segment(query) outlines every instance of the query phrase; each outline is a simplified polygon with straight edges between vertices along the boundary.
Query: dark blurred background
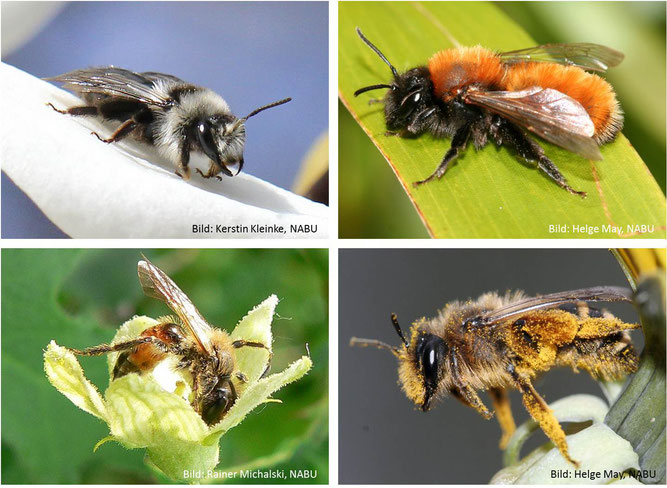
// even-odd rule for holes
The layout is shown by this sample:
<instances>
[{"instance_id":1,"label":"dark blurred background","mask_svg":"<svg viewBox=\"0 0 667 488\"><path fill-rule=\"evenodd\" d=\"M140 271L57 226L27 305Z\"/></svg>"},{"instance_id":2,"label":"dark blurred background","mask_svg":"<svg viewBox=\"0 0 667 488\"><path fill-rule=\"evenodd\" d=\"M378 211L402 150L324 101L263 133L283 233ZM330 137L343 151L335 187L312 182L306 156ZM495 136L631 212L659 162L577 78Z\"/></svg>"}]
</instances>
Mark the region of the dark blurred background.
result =
<instances>
[{"instance_id":1,"label":"dark blurred background","mask_svg":"<svg viewBox=\"0 0 667 488\"><path fill-rule=\"evenodd\" d=\"M625 114L624 133L647 165L660 186L665 193L665 22L666 2L633 2L497 2L496 6L509 16L539 44L562 42L594 42L610 46L624 53L626 57L622 64L609 71L605 76L616 90ZM339 236L344 237L357 237L420 238L428 235L415 210L388 164L341 103L339 102ZM415 59L415 65L422 63L426 59Z\"/></svg>"},{"instance_id":2,"label":"dark blurred background","mask_svg":"<svg viewBox=\"0 0 667 488\"><path fill-rule=\"evenodd\" d=\"M487 421L474 410L448 396L427 413L417 410L397 384L397 360L389 351L348 346L351 337L378 339L393 345L399 345L399 339L390 322L390 313L396 313L404 331L420 317L433 317L447 302L477 297L485 292L523 289L529 296L599 285L629 286L614 257L607 250L543 250L523 249L509 250L341 249L339 257L339 482L345 484L486 484L502 466L502 451L498 448L501 432L496 418ZM576 374L566 369L553 369L534 381L534 386L548 403L572 394L588 393L604 398L598 384L586 373ZM611 311L624 321L637 323L638 316L630 303L597 304ZM518 426L530 417L514 390L511 394L512 410ZM522 449L523 456L548 440L539 429ZM632 332L633 341L640 351L643 344L642 333ZM492 409L488 395L480 391L480 398Z\"/></svg>"},{"instance_id":3,"label":"dark blurred background","mask_svg":"<svg viewBox=\"0 0 667 488\"><path fill-rule=\"evenodd\" d=\"M221 95L229 104L234 114L240 117L263 105L289 96L294 98L289 104L251 119L248 123L244 171L286 189L291 189L300 165L309 148L328 127L328 2L72 2L53 9L36 35L9 52L3 51L2 61L39 77L53 76L83 67L113 65L137 71L155 71L167 73L211 89ZM2 181L2 237L64 237L3 172ZM2 45L9 46L8 36L15 26L30 25L37 12L45 8L43 2L2 2Z\"/></svg>"}]
</instances>

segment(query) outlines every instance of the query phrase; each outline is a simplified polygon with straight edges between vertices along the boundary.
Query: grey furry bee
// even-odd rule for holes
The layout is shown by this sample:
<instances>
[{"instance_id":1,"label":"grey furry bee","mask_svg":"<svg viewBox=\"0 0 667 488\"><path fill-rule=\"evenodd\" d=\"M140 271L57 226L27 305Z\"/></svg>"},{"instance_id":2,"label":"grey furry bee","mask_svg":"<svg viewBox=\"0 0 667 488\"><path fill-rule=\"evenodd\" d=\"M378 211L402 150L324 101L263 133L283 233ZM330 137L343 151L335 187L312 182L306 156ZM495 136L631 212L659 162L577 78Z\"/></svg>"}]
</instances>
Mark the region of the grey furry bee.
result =
<instances>
[{"instance_id":1,"label":"grey furry bee","mask_svg":"<svg viewBox=\"0 0 667 488\"><path fill-rule=\"evenodd\" d=\"M171 75L154 72L137 73L126 69L110 66L75 70L46 80L58 82L82 98L86 104L62 110L48 103L56 112L77 116L93 116L122 123L109 138L104 138L93 132L96 137L106 143L117 142L130 135L134 138L153 145L177 167L176 174L185 179L190 177L189 163L191 151L202 153L211 160L209 169L205 174L200 169L195 170L205 178L215 177L221 179L219 175L234 176L228 166L238 165L237 175L244 165L243 152L246 138L245 123L248 119L267 109L289 102L291 97L257 108L241 119L233 115L226 101L213 91L187 82Z\"/></svg>"},{"instance_id":2,"label":"grey furry bee","mask_svg":"<svg viewBox=\"0 0 667 488\"><path fill-rule=\"evenodd\" d=\"M415 321L408 336L404 334L394 313L392 322L402 344L394 347L380 340L351 338L350 345L386 348L397 357L399 381L406 395L420 410L429 411L434 400L450 394L488 419L493 416L475 390L489 391L502 432L500 447L505 448L515 428L506 390L515 388L522 394L524 406L567 461L578 467L578 462L570 457L565 433L546 403L532 385L531 378L556 366L565 366L577 371L582 368L596 378L607 380L619 379L637 370L638 362L628 331L639 328L638 324L626 323L605 311L589 307L586 302L601 301L631 301L632 292L626 288L603 286L526 298L522 291L502 295L492 292L484 294L476 300L450 302L435 318L423 318Z\"/></svg>"}]
</instances>

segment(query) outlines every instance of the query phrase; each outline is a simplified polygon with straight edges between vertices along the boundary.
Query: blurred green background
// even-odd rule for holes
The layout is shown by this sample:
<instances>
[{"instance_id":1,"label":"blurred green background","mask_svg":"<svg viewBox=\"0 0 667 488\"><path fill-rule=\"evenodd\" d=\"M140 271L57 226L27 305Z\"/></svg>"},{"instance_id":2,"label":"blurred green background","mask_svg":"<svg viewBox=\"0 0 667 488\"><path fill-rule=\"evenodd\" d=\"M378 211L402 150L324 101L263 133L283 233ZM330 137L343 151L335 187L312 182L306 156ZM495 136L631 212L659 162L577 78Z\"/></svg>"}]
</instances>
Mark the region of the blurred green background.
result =
<instances>
[{"instance_id":1,"label":"blurred green background","mask_svg":"<svg viewBox=\"0 0 667 488\"><path fill-rule=\"evenodd\" d=\"M594 42L610 46L622 52L627 56L621 65L609 71L605 76L615 88L625 114L625 125L623 131L649 168L664 193L665 187L665 2L496 2L499 9L533 37L537 44L560 42ZM343 106L339 102L339 236L343 238L424 238L428 235L416 212L386 161ZM415 66L426 63L427 59L414 59ZM443 155L450 142L443 139ZM359 42L359 49L364 49L363 43Z\"/></svg>"},{"instance_id":2,"label":"blurred green background","mask_svg":"<svg viewBox=\"0 0 667 488\"><path fill-rule=\"evenodd\" d=\"M283 401L258 407L238 426L221 438L219 470L250 469L309 469L318 471L318 479L302 481L328 484L328 251L280 249L204 250L87 250L3 249L2 262L2 484L24 484L96 483L101 484L170 482L144 464L143 449L127 450L113 441L92 452L96 442L109 434L105 423L79 409L49 384L43 371L42 351L52 338L62 345L81 348L110 341L119 325L136 314L157 318L170 312L164 303L143 296L135 270L142 253L168 274L191 299L211 324L230 331L248 311L273 293L281 299L273 322L274 348L272 371L280 371L304 354L306 341L309 345L314 367L306 377L281 389L273 396ZM108 384L106 360L102 357L80 358L87 377L103 392Z\"/></svg>"}]
</instances>

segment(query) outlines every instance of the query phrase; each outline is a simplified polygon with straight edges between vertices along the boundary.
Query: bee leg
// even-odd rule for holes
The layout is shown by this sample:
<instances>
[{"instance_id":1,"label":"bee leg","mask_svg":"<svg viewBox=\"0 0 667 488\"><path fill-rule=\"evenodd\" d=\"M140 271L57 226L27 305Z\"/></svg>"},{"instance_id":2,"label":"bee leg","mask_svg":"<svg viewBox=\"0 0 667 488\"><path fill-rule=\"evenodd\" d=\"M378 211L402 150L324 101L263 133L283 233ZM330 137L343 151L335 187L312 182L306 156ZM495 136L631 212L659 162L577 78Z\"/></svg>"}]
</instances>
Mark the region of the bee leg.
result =
<instances>
[{"instance_id":1,"label":"bee leg","mask_svg":"<svg viewBox=\"0 0 667 488\"><path fill-rule=\"evenodd\" d=\"M142 336L135 339L118 343L111 345L104 344L87 348L82 350L71 348L66 348L76 355L87 356L95 356L113 352L123 351L134 348L143 344L152 343L166 351L169 349L169 346L160 340L153 336Z\"/></svg>"},{"instance_id":2,"label":"bee leg","mask_svg":"<svg viewBox=\"0 0 667 488\"><path fill-rule=\"evenodd\" d=\"M264 371L260 377L265 377L270 369L273 354L271 350L267 346L260 342L248 341L240 339L242 340L237 340L232 343L234 348L249 347L263 348L267 350L269 354L269 359L268 357L267 365Z\"/></svg>"},{"instance_id":3,"label":"bee leg","mask_svg":"<svg viewBox=\"0 0 667 488\"><path fill-rule=\"evenodd\" d=\"M489 420L493 415L484 404L481 399L473 389L465 385L460 385L450 389L450 393L465 405L474 409L484 417Z\"/></svg>"},{"instance_id":4,"label":"bee leg","mask_svg":"<svg viewBox=\"0 0 667 488\"><path fill-rule=\"evenodd\" d=\"M485 418L490 419L493 415L484 404L474 389L465 384L461 377L461 373L458 358L458 354L456 346L450 349L450 354L449 358L452 377L454 386L450 391L454 396L466 405L473 408Z\"/></svg>"},{"instance_id":5,"label":"bee leg","mask_svg":"<svg viewBox=\"0 0 667 488\"><path fill-rule=\"evenodd\" d=\"M505 123L501 121L497 125L497 129L491 133L497 143L506 143L515 149L522 158L529 162L536 162L540 169L560 186L572 194L577 195L583 198L587 196L586 192L577 191L570 187L565 178L555 165L544 153L543 149L535 142L514 126L509 123Z\"/></svg>"},{"instance_id":6,"label":"bee leg","mask_svg":"<svg viewBox=\"0 0 667 488\"><path fill-rule=\"evenodd\" d=\"M564 458L576 467L579 468L579 463L570 457L565 433L551 410L541 396L536 392L529 379L521 376L516 372L513 365L510 365L509 372L515 382L515 386L522 393L524 406L528 411L533 419L537 422L542 430L556 446Z\"/></svg>"},{"instance_id":7,"label":"bee leg","mask_svg":"<svg viewBox=\"0 0 667 488\"><path fill-rule=\"evenodd\" d=\"M175 173L180 177L186 180L190 180L190 174L189 163L190 153L186 145L181 143L179 150L179 158L178 167Z\"/></svg>"},{"instance_id":8,"label":"bee leg","mask_svg":"<svg viewBox=\"0 0 667 488\"><path fill-rule=\"evenodd\" d=\"M433 180L441 178L445 173L449 163L455 159L459 154L459 153L465 149L471 133L471 126L467 124L458 129L453 138L451 147L446 153L435 171L428 178L413 183L413 187L417 187Z\"/></svg>"},{"instance_id":9,"label":"bee leg","mask_svg":"<svg viewBox=\"0 0 667 488\"><path fill-rule=\"evenodd\" d=\"M247 383L248 381L248 379L246 375L241 372L237 372L236 374L236 378L241 382L243 383Z\"/></svg>"},{"instance_id":10,"label":"bee leg","mask_svg":"<svg viewBox=\"0 0 667 488\"><path fill-rule=\"evenodd\" d=\"M564 177L560 172L553 162L544 154L538 161L538 167L543 171L559 185L570 193L584 198L587 196L587 193L583 191L576 191L569 185Z\"/></svg>"},{"instance_id":11,"label":"bee leg","mask_svg":"<svg viewBox=\"0 0 667 488\"><path fill-rule=\"evenodd\" d=\"M492 388L488 391L492 399L497 419L501 427L502 435L499 445L501 449L506 449L509 440L515 431L516 427L511 411L509 397L505 389L497 388Z\"/></svg>"},{"instance_id":12,"label":"bee leg","mask_svg":"<svg viewBox=\"0 0 667 488\"><path fill-rule=\"evenodd\" d=\"M137 127L137 123L132 119L128 119L120 125L113 134L107 139L102 138L97 132L91 132L91 134L97 137L101 141L108 144L114 142L120 141L128 135Z\"/></svg>"},{"instance_id":13,"label":"bee leg","mask_svg":"<svg viewBox=\"0 0 667 488\"><path fill-rule=\"evenodd\" d=\"M56 108L52 103L45 104L50 107L57 112L62 114L66 114L76 116L91 116L98 115L98 108L94 106L84 106L74 107L64 110Z\"/></svg>"},{"instance_id":14,"label":"bee leg","mask_svg":"<svg viewBox=\"0 0 667 488\"><path fill-rule=\"evenodd\" d=\"M207 179L214 177L220 181L224 180L218 175L219 171L219 167L214 163L211 163L211 164L207 173L203 173L200 169L197 168L194 170L204 178Z\"/></svg>"}]
</instances>

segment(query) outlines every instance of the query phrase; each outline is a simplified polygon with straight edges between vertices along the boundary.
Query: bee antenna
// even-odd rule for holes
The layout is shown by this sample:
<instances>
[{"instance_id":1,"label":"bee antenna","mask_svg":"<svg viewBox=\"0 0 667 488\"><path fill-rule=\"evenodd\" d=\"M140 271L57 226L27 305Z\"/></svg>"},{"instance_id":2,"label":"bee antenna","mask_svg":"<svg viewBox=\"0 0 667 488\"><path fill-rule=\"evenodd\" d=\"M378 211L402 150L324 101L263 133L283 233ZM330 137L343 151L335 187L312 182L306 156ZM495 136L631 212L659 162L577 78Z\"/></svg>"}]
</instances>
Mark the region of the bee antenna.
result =
<instances>
[{"instance_id":1,"label":"bee antenna","mask_svg":"<svg viewBox=\"0 0 667 488\"><path fill-rule=\"evenodd\" d=\"M310 359L311 355L309 345L309 343L307 342L305 344L305 348L308 356Z\"/></svg>"},{"instance_id":2,"label":"bee antenna","mask_svg":"<svg viewBox=\"0 0 667 488\"><path fill-rule=\"evenodd\" d=\"M290 96L287 98L283 99L261 107L253 111L249 114L240 120L245 122L245 121L251 117L252 117L263 111L286 103L292 100Z\"/></svg>"},{"instance_id":3,"label":"bee antenna","mask_svg":"<svg viewBox=\"0 0 667 488\"><path fill-rule=\"evenodd\" d=\"M390 345L382 341L371 339L367 339L352 337L349 342L350 346L354 346L367 347L371 346L380 349L386 349L391 351L394 355L398 356L400 352L398 348Z\"/></svg>"},{"instance_id":4,"label":"bee antenna","mask_svg":"<svg viewBox=\"0 0 667 488\"><path fill-rule=\"evenodd\" d=\"M377 85L373 85L361 88L355 91L354 94L355 97L365 92L372 90L384 88L391 88L391 85L385 84L375 84Z\"/></svg>"},{"instance_id":5,"label":"bee antenna","mask_svg":"<svg viewBox=\"0 0 667 488\"><path fill-rule=\"evenodd\" d=\"M396 69L388 60L378 48L374 45L364 36L359 27L356 27L356 31L357 33L364 43L372 49L390 68L394 77L400 76ZM382 86L377 86L380 87Z\"/></svg>"},{"instance_id":6,"label":"bee antenna","mask_svg":"<svg viewBox=\"0 0 667 488\"><path fill-rule=\"evenodd\" d=\"M392 323L397 333L407 348L409 348L410 344L409 343L405 337L399 324L397 318L396 314L392 313L391 316Z\"/></svg>"}]
</instances>

